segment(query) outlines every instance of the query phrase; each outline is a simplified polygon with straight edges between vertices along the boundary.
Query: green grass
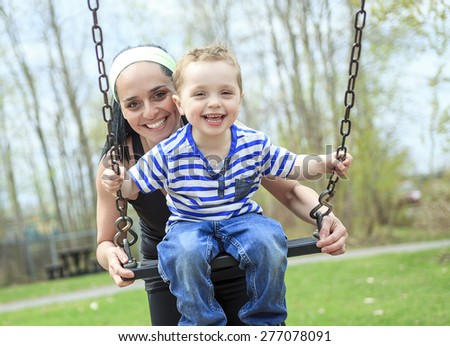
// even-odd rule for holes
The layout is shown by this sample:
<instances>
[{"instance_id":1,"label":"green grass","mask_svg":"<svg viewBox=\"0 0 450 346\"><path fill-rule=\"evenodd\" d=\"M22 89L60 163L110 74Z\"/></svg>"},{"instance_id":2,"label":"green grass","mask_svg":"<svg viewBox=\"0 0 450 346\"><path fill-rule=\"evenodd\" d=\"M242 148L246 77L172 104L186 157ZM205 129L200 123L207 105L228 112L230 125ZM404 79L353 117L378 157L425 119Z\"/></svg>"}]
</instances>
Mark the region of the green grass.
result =
<instances>
[{"instance_id":1,"label":"green grass","mask_svg":"<svg viewBox=\"0 0 450 346\"><path fill-rule=\"evenodd\" d=\"M287 325L322 326L401 326L430 325L445 326L450 325L450 281L449 266L450 248L411 253L389 254L357 259L343 259L336 261L301 264L289 267L286 278L289 315ZM0 324L13 326L48 325L52 326L89 325L149 325L146 294L142 288L122 292L111 296L66 303L57 303L47 306L0 314ZM90 287L111 282L106 273L75 279L67 279L15 287L13 292L6 293L10 300L13 295L18 299L29 298L31 290L35 296L51 293ZM9 289L1 289L0 294L3 302L3 294Z\"/></svg>"},{"instance_id":2,"label":"green grass","mask_svg":"<svg viewBox=\"0 0 450 346\"><path fill-rule=\"evenodd\" d=\"M288 325L370 326L383 326L450 325L450 274L448 270L450 249L411 253L393 254L350 260L344 260L333 263L319 263L290 267L287 276L289 311Z\"/></svg>"},{"instance_id":3,"label":"green grass","mask_svg":"<svg viewBox=\"0 0 450 346\"><path fill-rule=\"evenodd\" d=\"M95 274L62 279L58 280L37 282L30 284L13 285L5 287L0 287L0 303L5 303L20 300L28 299L50 295L60 294L61 293L93 288L105 285L110 285L112 282L108 273L104 272Z\"/></svg>"},{"instance_id":4,"label":"green grass","mask_svg":"<svg viewBox=\"0 0 450 346\"><path fill-rule=\"evenodd\" d=\"M12 312L0 314L0 325L17 326L136 326L149 325L150 323L147 300L145 290L137 290L129 291L103 297L64 303L58 303L51 305Z\"/></svg>"}]
</instances>

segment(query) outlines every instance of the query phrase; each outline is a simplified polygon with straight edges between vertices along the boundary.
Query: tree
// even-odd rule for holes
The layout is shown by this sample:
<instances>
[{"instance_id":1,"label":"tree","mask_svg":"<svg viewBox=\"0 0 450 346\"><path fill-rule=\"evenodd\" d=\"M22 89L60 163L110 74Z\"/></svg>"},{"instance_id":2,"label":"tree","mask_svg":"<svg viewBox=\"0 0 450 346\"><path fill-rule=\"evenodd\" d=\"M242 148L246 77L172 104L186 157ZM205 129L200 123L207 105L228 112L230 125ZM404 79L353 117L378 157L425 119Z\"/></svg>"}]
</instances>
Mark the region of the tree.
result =
<instances>
[{"instance_id":1,"label":"tree","mask_svg":"<svg viewBox=\"0 0 450 346\"><path fill-rule=\"evenodd\" d=\"M72 152L67 156L65 146L65 139L60 131L56 131L59 139L59 146L61 149L61 157L69 159L73 158L72 167L78 173L70 183L66 185L68 206L67 211L68 217L76 199L74 193L70 185L75 181L81 182L76 193L84 205L81 209L77 209L79 215L77 219L83 221L92 220L95 203L95 184L95 167L92 159L91 142L86 133L86 125L82 118L82 111L78 101L79 93L75 86L78 82L74 77L73 68L69 68L69 62L66 56L68 51L64 46L64 40L61 33L63 29L59 23L54 5L52 0L47 1L48 8L50 33L53 37L53 42L56 48L56 57L51 56L52 48L50 37L47 41L49 48L50 73L53 89L57 102L64 98L67 100L67 107L60 101L56 113L56 121L57 129L61 130L62 118L68 111L73 116L78 133L78 143L77 148L80 152ZM64 93L60 94L58 90L55 86L61 83ZM85 226L93 225L89 221L83 225ZM54 78L55 72L57 73L59 81ZM66 168L66 173L69 173Z\"/></svg>"},{"instance_id":2,"label":"tree","mask_svg":"<svg viewBox=\"0 0 450 346\"><path fill-rule=\"evenodd\" d=\"M19 75L9 63L9 69L15 80L15 84L19 90L20 96L25 106L25 112L28 122L32 125L41 147L45 165L47 170L47 175L53 200L56 202L54 206L58 226L61 230L65 231L65 225L59 203L59 197L53 164L50 158L49 147L42 122L41 109L41 102L39 97L35 78L28 62L25 58L27 56L21 48L18 36L18 30L13 18L8 15L2 9L2 16L6 33L7 33L15 60L18 64L21 75Z\"/></svg>"},{"instance_id":3,"label":"tree","mask_svg":"<svg viewBox=\"0 0 450 346\"><path fill-rule=\"evenodd\" d=\"M85 120L90 114L82 108L90 106L89 102L83 103L83 88L90 85L83 74L84 49L76 50L76 40L71 40L68 46L65 32L71 23L59 15L54 1L49 0L45 3L35 2L32 17L27 15L27 11L16 9L22 5L10 3L1 8L2 23L6 34L2 43L11 47L3 56L5 71L14 83L6 92L9 100L17 99L16 107L9 106L5 111L9 118L18 123L22 131L13 143L22 147L24 153L30 152L27 158L26 170L20 179L31 182L39 207L39 213L45 221L47 231L54 228L64 231L92 227L95 222L95 160L92 150L94 141L90 137L90 124L96 124ZM17 140L24 135L29 125L32 131L21 145ZM29 53L33 44L37 47L36 52L37 58ZM24 195L30 192L22 188L16 193ZM21 17L11 15L22 11ZM26 31L32 22L33 30ZM22 105L23 111L17 112ZM23 216L28 218L31 213ZM46 47L40 52L40 47ZM97 122L101 122L100 115Z\"/></svg>"}]
</instances>

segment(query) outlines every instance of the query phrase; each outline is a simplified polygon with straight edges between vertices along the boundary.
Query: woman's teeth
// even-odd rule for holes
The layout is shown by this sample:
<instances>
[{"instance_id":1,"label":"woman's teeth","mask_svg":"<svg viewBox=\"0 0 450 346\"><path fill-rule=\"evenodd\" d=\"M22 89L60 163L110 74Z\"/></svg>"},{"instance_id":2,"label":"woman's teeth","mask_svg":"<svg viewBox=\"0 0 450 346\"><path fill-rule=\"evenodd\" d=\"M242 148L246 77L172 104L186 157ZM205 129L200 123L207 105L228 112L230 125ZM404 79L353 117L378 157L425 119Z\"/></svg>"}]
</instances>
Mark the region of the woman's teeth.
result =
<instances>
[{"instance_id":1,"label":"woman's teeth","mask_svg":"<svg viewBox=\"0 0 450 346\"><path fill-rule=\"evenodd\" d=\"M159 121L155 123L151 124L146 124L147 127L151 129L155 129L162 126L166 121L168 119L164 118Z\"/></svg>"}]
</instances>

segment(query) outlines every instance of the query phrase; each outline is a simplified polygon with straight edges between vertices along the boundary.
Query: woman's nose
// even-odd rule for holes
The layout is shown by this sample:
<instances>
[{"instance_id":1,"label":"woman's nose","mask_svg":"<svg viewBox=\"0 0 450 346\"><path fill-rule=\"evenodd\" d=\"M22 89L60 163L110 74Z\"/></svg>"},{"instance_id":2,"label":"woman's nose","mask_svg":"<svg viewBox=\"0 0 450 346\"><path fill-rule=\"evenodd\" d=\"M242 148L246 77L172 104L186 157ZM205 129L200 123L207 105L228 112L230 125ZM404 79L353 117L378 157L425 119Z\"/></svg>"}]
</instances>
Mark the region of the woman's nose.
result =
<instances>
[{"instance_id":1,"label":"woman's nose","mask_svg":"<svg viewBox=\"0 0 450 346\"><path fill-rule=\"evenodd\" d=\"M156 107L149 102L147 102L144 105L143 117L150 119L154 119L156 116L158 111L157 107Z\"/></svg>"}]
</instances>

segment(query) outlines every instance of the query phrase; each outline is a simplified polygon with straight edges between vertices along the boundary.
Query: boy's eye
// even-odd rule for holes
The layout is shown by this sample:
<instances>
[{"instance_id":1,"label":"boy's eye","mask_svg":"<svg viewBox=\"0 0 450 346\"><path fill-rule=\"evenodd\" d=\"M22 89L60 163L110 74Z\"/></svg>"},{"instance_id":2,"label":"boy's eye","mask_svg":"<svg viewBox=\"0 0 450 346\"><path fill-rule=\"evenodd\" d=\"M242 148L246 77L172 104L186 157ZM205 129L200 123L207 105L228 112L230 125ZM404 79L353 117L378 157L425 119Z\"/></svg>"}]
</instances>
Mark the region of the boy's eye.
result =
<instances>
[{"instance_id":1,"label":"boy's eye","mask_svg":"<svg viewBox=\"0 0 450 346\"><path fill-rule=\"evenodd\" d=\"M223 92L222 90L222 95L225 97L234 97L232 96L236 95L236 93L230 90L224 90Z\"/></svg>"}]
</instances>

